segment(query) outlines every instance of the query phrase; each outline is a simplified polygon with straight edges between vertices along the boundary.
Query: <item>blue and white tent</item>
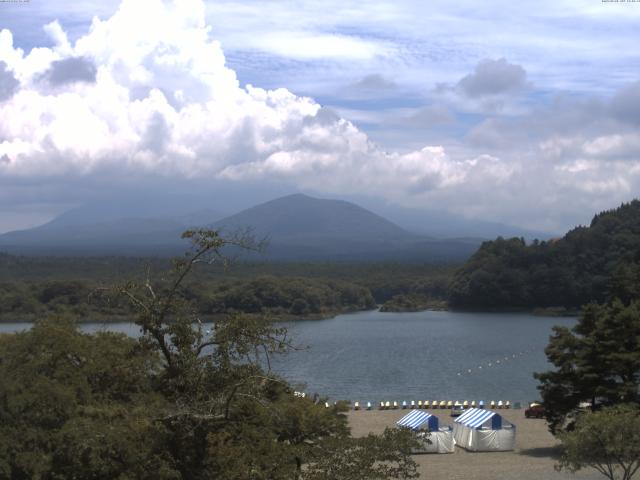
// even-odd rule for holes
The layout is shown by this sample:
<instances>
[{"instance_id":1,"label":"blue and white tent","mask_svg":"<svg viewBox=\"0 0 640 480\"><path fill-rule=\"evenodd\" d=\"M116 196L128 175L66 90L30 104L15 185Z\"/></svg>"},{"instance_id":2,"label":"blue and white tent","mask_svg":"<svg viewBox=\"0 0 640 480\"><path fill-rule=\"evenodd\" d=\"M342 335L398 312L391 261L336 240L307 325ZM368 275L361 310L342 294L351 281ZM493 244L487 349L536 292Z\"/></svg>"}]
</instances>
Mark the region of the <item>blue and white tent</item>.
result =
<instances>
[{"instance_id":1,"label":"blue and white tent","mask_svg":"<svg viewBox=\"0 0 640 480\"><path fill-rule=\"evenodd\" d=\"M472 408L466 411L455 420L453 429L453 433L456 443L460 446L471 451L508 451L515 449L515 440L516 430L515 426L506 421L497 412L489 410Z\"/></svg>"},{"instance_id":2,"label":"blue and white tent","mask_svg":"<svg viewBox=\"0 0 640 480\"><path fill-rule=\"evenodd\" d=\"M438 421L438 417L427 412L418 410L413 410L408 414L401 418L396 424L401 427L406 427L414 430L425 429L433 431L438 429L439 422Z\"/></svg>"},{"instance_id":3,"label":"blue and white tent","mask_svg":"<svg viewBox=\"0 0 640 480\"><path fill-rule=\"evenodd\" d=\"M413 410L408 414L401 418L396 424L400 427L409 428L417 432L418 438L423 439L420 449L413 453L454 453L455 442L453 436L453 432L451 427L440 427L438 417L425 411Z\"/></svg>"}]
</instances>

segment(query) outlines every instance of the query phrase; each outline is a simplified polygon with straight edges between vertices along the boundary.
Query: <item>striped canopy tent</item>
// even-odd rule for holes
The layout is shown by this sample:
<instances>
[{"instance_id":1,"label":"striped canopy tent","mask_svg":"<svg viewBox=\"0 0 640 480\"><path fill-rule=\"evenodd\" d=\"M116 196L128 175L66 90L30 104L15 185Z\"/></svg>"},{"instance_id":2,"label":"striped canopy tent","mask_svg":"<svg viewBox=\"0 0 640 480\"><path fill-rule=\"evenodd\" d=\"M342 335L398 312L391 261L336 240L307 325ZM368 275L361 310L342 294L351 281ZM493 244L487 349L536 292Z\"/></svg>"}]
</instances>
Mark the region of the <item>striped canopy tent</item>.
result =
<instances>
[{"instance_id":1,"label":"striped canopy tent","mask_svg":"<svg viewBox=\"0 0 640 480\"><path fill-rule=\"evenodd\" d=\"M455 443L451 427L440 427L438 417L425 411L413 410L395 423L400 427L409 428L417 432L418 439L421 439L420 448L412 453L454 453Z\"/></svg>"},{"instance_id":2,"label":"striped canopy tent","mask_svg":"<svg viewBox=\"0 0 640 480\"><path fill-rule=\"evenodd\" d=\"M515 449L515 435L516 431L515 426L504 420L501 415L494 411L482 409L473 408L466 411L455 420L453 430L455 440L458 445L470 451L506 451Z\"/></svg>"},{"instance_id":3,"label":"striped canopy tent","mask_svg":"<svg viewBox=\"0 0 640 480\"><path fill-rule=\"evenodd\" d=\"M438 417L427 412L418 410L413 410L399 420L396 424L401 427L412 428L410 429L416 430L425 429L431 431L437 431L439 427Z\"/></svg>"}]
</instances>

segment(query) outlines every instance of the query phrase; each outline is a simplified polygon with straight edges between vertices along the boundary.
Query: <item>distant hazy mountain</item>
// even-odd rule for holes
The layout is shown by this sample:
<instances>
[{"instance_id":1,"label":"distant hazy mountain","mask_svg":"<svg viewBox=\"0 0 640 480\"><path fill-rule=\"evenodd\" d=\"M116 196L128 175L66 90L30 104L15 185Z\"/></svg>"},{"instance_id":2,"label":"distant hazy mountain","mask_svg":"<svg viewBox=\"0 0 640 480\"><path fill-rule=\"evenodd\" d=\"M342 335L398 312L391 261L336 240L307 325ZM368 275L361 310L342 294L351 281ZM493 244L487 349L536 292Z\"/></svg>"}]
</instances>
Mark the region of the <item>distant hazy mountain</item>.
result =
<instances>
[{"instance_id":1,"label":"distant hazy mountain","mask_svg":"<svg viewBox=\"0 0 640 480\"><path fill-rule=\"evenodd\" d=\"M216 222L213 226L229 232L251 227L256 237L267 237L270 241L266 254L268 258L282 260L323 259L345 260L458 260L466 258L479 246L481 240L435 240L429 237L409 232L386 219L353 203L339 200L319 199L300 194L283 197L258 205Z\"/></svg>"},{"instance_id":2,"label":"distant hazy mountain","mask_svg":"<svg viewBox=\"0 0 640 480\"><path fill-rule=\"evenodd\" d=\"M505 238L518 237L524 237L528 242L534 239L545 240L558 236L557 233L532 230L498 222L494 222L477 219L470 219L443 211L405 208L393 205L374 205L373 209L380 214L391 219L400 226L412 232L428 235L439 239L461 237L472 238L493 239L501 236Z\"/></svg>"},{"instance_id":3,"label":"distant hazy mountain","mask_svg":"<svg viewBox=\"0 0 640 480\"><path fill-rule=\"evenodd\" d=\"M204 211L163 216L152 210L128 209L111 205L87 206L66 213L45 225L28 230L12 232L0 236L0 251L28 254L85 255L108 254L137 255L174 255L182 252L186 245L179 238L182 231L192 226L212 226L230 233L239 229L252 228L256 237L268 237L270 241L263 258L275 260L359 260L448 261L465 259L475 251L481 242L479 238L437 239L407 231L383 217L350 202L315 198L299 194L279 198L247 209L218 221L221 216L211 211ZM122 219L122 211L134 214Z\"/></svg>"},{"instance_id":4,"label":"distant hazy mountain","mask_svg":"<svg viewBox=\"0 0 640 480\"><path fill-rule=\"evenodd\" d=\"M162 218L146 218L136 217L116 218L107 210L80 208L65 213L48 223L41 226L26 230L10 232L0 236L0 251L23 254L56 255L173 255L185 248L185 244L179 237L186 228L211 224L222 216L218 213L208 210Z\"/></svg>"},{"instance_id":5,"label":"distant hazy mountain","mask_svg":"<svg viewBox=\"0 0 640 480\"><path fill-rule=\"evenodd\" d=\"M245 210L216 222L215 227L230 230L251 226L258 235L267 235L273 240L279 243L296 244L321 244L328 239L362 243L395 243L404 241L415 240L418 236L408 232L386 219L352 203L340 200L320 199L300 194L295 194L276 199Z\"/></svg>"}]
</instances>

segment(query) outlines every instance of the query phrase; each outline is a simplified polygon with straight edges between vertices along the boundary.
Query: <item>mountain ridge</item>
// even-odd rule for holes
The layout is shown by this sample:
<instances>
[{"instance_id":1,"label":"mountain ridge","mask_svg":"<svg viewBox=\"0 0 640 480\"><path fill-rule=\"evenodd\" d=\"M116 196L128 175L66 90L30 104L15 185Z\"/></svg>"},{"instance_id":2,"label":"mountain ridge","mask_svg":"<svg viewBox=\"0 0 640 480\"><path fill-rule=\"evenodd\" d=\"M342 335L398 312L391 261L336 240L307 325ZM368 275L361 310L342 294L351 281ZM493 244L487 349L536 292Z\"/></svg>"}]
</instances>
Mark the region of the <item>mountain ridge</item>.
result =
<instances>
[{"instance_id":1,"label":"mountain ridge","mask_svg":"<svg viewBox=\"0 0 640 480\"><path fill-rule=\"evenodd\" d=\"M318 198L298 193L276 198L224 217L211 210L202 210L198 213L170 212L174 215L149 217L137 216L117 218L118 212L124 211L120 205L101 205L94 209L90 206L66 212L47 224L27 230L10 232L0 236L0 250L8 253L50 255L116 255L139 256L143 255L170 256L180 254L188 246L179 236L188 227L202 227L220 229L227 232L251 228L256 236L270 238L270 246L263 258L274 260L347 260L460 261L470 256L482 241L476 238L438 239L408 231L380 215L349 201ZM130 213L142 215L155 212L147 205L131 209Z\"/></svg>"}]
</instances>

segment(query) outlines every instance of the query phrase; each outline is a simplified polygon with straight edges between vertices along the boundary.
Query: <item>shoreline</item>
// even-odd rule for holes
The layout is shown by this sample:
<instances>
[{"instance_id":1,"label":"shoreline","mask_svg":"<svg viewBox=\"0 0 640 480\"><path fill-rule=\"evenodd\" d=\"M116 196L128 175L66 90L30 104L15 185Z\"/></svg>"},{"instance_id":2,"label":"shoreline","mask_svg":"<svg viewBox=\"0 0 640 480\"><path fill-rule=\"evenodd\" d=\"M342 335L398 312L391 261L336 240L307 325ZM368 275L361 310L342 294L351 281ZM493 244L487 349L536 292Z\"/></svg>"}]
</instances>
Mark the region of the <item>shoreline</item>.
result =
<instances>
[{"instance_id":1,"label":"shoreline","mask_svg":"<svg viewBox=\"0 0 640 480\"><path fill-rule=\"evenodd\" d=\"M421 454L413 455L413 459L418 463L419 478L458 480L541 480L595 480L603 477L594 470L586 470L573 474L555 471L554 465L559 454L559 442L549 433L545 419L525 419L523 409L502 409L496 411L516 427L516 447L514 451L504 452L469 452L457 446L454 453L444 454ZM394 427L396 422L411 410L350 410L346 415L353 436L360 437L372 433L380 434L388 427ZM441 426L452 425L454 420L449 414L449 410L422 410L434 414L439 418Z\"/></svg>"},{"instance_id":2,"label":"shoreline","mask_svg":"<svg viewBox=\"0 0 640 480\"><path fill-rule=\"evenodd\" d=\"M522 314L543 317L550 317L567 318L576 317L581 314L581 310L569 310L557 307L526 309L463 309L440 305L418 310L382 310L382 304L378 304L375 308L367 309L349 309L340 311L322 312L302 316L290 314L252 313L237 312L202 315L202 320L208 324L231 314L268 316L273 323L295 322L329 320L342 315L354 314L367 312L396 313L447 312L473 314L495 313L500 314ZM100 324L135 323L134 315L104 315L106 316L88 317L84 316L76 320L78 324L102 323ZM43 318L69 315L64 313L58 314L51 312L38 316L33 314L27 315L18 315L12 318L6 318L0 315L0 324L32 324Z\"/></svg>"}]
</instances>

